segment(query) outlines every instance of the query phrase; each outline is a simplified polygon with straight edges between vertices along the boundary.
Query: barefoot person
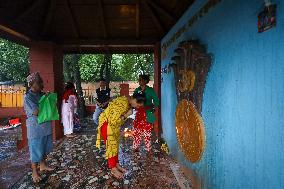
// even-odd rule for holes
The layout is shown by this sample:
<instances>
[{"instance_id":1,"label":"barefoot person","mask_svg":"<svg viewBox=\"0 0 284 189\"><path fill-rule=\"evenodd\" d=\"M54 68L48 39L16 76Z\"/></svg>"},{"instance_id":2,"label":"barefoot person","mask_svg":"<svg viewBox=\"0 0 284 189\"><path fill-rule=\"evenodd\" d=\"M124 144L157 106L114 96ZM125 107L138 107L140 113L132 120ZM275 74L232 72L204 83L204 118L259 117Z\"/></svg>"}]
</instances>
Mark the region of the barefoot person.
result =
<instances>
[{"instance_id":1,"label":"barefoot person","mask_svg":"<svg viewBox=\"0 0 284 189\"><path fill-rule=\"evenodd\" d=\"M135 89L134 94L140 93L141 94L145 94L146 100L144 104L144 108L146 109L147 121L149 123L153 125L156 119L154 114L155 110L155 108L158 108L159 104L159 99L156 93L152 87L148 86L150 79L149 75L140 75L138 81L140 86L139 87Z\"/></svg>"},{"instance_id":2,"label":"barefoot person","mask_svg":"<svg viewBox=\"0 0 284 189\"><path fill-rule=\"evenodd\" d=\"M62 121L64 129L64 135L66 135L68 137L73 137L74 120L75 116L75 110L77 107L77 96L75 91L75 87L73 83L69 82L68 81L65 85L65 90L63 95L62 108L62 113L61 111L62 117Z\"/></svg>"},{"instance_id":3,"label":"barefoot person","mask_svg":"<svg viewBox=\"0 0 284 189\"><path fill-rule=\"evenodd\" d=\"M144 138L145 146L145 150L149 153L151 149L151 137L152 133L151 132L152 128L152 124L151 124L147 122L146 111L144 104L146 100L145 94L143 93L135 93L132 98L131 102L131 106L136 109L136 115L133 124L133 149L134 151L138 151L138 149L141 143L142 138Z\"/></svg>"},{"instance_id":4,"label":"barefoot person","mask_svg":"<svg viewBox=\"0 0 284 189\"><path fill-rule=\"evenodd\" d=\"M53 147L52 138L52 129L50 121L39 124L37 118L39 111L39 101L41 97L44 93L42 92L43 88L43 81L38 72L29 75L27 78L28 85L30 89L27 92L24 98L24 107L27 117L26 126L27 124L27 130L29 150L32 170L32 178L35 183L40 182L41 178L37 169L38 162L40 166L40 171L49 171L54 170L47 165L45 159L46 155L50 153Z\"/></svg>"},{"instance_id":5,"label":"barefoot person","mask_svg":"<svg viewBox=\"0 0 284 189\"><path fill-rule=\"evenodd\" d=\"M104 141L106 145L106 158L108 161L108 166L111 170L111 174L115 177L119 179L123 178L124 174L126 170L120 166L118 160L118 156L120 137L120 128L124 122L126 118L132 114L132 110L129 105L129 101L125 96L119 97L110 102L108 106L101 114L99 119L99 123L98 130L96 146L100 149L101 140L101 136Z\"/></svg>"}]
</instances>

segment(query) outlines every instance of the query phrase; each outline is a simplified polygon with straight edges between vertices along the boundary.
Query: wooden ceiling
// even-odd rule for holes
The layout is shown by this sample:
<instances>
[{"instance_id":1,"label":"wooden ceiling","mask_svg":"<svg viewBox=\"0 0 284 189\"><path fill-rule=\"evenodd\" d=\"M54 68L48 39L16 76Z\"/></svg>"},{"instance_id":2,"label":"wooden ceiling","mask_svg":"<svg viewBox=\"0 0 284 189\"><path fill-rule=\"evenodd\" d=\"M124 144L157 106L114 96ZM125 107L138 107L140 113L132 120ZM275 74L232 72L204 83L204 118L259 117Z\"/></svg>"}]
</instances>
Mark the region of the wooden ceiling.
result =
<instances>
[{"instance_id":1,"label":"wooden ceiling","mask_svg":"<svg viewBox=\"0 0 284 189\"><path fill-rule=\"evenodd\" d=\"M192 4L193 0L0 0L0 34L5 37L5 33L9 30L25 38L26 37L32 40L42 40L53 41L64 46L65 51L78 51L78 49L91 51L96 48L109 50L109 48L120 49L135 49L141 51L148 48L161 40L161 39L177 21L187 9Z\"/></svg>"}]
</instances>

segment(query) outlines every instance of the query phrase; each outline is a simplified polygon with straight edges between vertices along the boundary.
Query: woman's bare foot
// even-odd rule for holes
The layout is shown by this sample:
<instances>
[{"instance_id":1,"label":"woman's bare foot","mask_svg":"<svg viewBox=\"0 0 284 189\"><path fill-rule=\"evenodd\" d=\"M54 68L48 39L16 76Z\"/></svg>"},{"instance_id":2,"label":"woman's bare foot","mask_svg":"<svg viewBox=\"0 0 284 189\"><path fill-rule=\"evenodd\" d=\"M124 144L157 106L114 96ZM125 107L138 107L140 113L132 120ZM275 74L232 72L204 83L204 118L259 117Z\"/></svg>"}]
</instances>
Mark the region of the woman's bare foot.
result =
<instances>
[{"instance_id":1,"label":"woman's bare foot","mask_svg":"<svg viewBox=\"0 0 284 189\"><path fill-rule=\"evenodd\" d=\"M32 174L32 179L34 183L39 183L41 179L40 174L39 176L38 171L33 171Z\"/></svg>"},{"instance_id":2,"label":"woman's bare foot","mask_svg":"<svg viewBox=\"0 0 284 189\"><path fill-rule=\"evenodd\" d=\"M114 177L118 179L122 179L124 175L123 174L123 173L119 171L117 167L115 167L111 169L111 173Z\"/></svg>"},{"instance_id":3,"label":"woman's bare foot","mask_svg":"<svg viewBox=\"0 0 284 189\"><path fill-rule=\"evenodd\" d=\"M54 169L54 168L47 166L45 162L41 163L40 164L40 171L53 171Z\"/></svg>"},{"instance_id":4,"label":"woman's bare foot","mask_svg":"<svg viewBox=\"0 0 284 189\"><path fill-rule=\"evenodd\" d=\"M122 167L117 163L116 168L117 166L117 169L123 173L126 173L128 171Z\"/></svg>"},{"instance_id":5,"label":"woman's bare foot","mask_svg":"<svg viewBox=\"0 0 284 189\"><path fill-rule=\"evenodd\" d=\"M40 171L53 171L54 169L54 168L48 166L44 167L42 167L44 168L40 167Z\"/></svg>"}]
</instances>

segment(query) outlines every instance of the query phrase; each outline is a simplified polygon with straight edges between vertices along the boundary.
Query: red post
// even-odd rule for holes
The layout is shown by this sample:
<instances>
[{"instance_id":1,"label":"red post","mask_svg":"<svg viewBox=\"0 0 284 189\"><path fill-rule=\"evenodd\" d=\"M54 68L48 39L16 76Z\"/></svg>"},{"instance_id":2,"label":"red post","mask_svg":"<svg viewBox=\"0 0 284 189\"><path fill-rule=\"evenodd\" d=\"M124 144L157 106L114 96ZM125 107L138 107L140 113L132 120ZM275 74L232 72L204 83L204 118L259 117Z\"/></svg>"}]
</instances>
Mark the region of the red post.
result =
<instances>
[{"instance_id":1,"label":"red post","mask_svg":"<svg viewBox=\"0 0 284 189\"><path fill-rule=\"evenodd\" d=\"M121 83L123 84L120 84L120 95L123 96L129 96L129 84L125 83Z\"/></svg>"},{"instance_id":2,"label":"red post","mask_svg":"<svg viewBox=\"0 0 284 189\"><path fill-rule=\"evenodd\" d=\"M23 116L20 116L22 135L22 139L17 141L17 149L20 150L27 146L28 146L27 135L26 120L26 116L22 115Z\"/></svg>"},{"instance_id":3,"label":"red post","mask_svg":"<svg viewBox=\"0 0 284 189\"><path fill-rule=\"evenodd\" d=\"M158 96L161 102L161 48L160 43L158 43L155 45L154 54L154 89ZM155 114L157 118L157 120L154 125L155 132L156 132L158 136L161 136L162 131L161 122L161 109L160 111L161 106L158 106L160 107L156 110Z\"/></svg>"},{"instance_id":4,"label":"red post","mask_svg":"<svg viewBox=\"0 0 284 189\"><path fill-rule=\"evenodd\" d=\"M58 96L58 108L60 112L61 106L61 98L63 91L64 80L63 77L63 55L61 47L51 42L32 42L30 46L29 54L30 64L30 72L39 71L44 81L45 91L57 92ZM63 136L63 128L60 121L56 121L52 123L53 125L53 137L55 141Z\"/></svg>"}]
</instances>

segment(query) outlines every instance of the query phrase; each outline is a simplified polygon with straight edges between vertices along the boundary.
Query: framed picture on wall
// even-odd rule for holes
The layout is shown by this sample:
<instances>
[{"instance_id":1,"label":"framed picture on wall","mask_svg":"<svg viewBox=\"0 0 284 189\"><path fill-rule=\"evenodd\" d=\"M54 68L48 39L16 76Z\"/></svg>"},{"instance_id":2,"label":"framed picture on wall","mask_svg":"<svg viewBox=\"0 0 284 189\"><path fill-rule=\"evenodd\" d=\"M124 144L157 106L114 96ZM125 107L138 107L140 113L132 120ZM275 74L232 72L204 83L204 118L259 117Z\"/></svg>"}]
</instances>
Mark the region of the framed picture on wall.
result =
<instances>
[{"instance_id":1,"label":"framed picture on wall","mask_svg":"<svg viewBox=\"0 0 284 189\"><path fill-rule=\"evenodd\" d=\"M263 11L258 14L258 33L261 33L270 29L276 26L276 5L268 5L270 6L266 6Z\"/></svg>"}]
</instances>

